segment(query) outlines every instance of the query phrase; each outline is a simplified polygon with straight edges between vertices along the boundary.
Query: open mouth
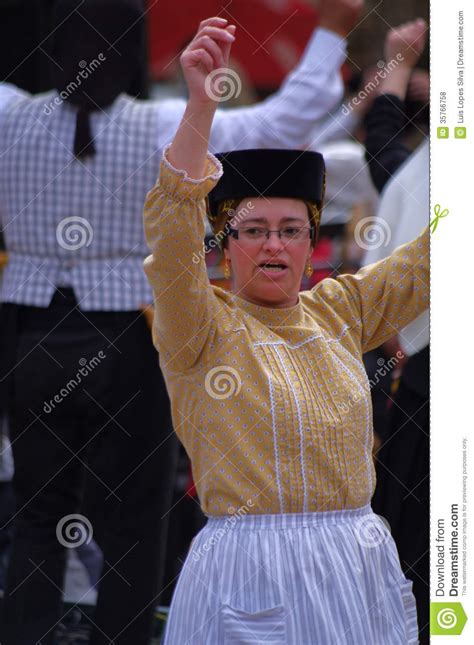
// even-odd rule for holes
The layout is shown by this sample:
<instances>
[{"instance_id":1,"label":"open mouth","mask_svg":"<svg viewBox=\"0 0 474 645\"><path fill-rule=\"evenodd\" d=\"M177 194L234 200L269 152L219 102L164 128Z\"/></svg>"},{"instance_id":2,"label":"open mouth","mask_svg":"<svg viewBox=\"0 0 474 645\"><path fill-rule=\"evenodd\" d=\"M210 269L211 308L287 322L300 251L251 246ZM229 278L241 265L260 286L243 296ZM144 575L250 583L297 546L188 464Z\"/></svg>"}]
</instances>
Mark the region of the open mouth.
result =
<instances>
[{"instance_id":1,"label":"open mouth","mask_svg":"<svg viewBox=\"0 0 474 645\"><path fill-rule=\"evenodd\" d=\"M265 263L261 263L259 266L264 272L269 273L279 273L287 269L287 265L282 263L272 262L269 262Z\"/></svg>"}]
</instances>

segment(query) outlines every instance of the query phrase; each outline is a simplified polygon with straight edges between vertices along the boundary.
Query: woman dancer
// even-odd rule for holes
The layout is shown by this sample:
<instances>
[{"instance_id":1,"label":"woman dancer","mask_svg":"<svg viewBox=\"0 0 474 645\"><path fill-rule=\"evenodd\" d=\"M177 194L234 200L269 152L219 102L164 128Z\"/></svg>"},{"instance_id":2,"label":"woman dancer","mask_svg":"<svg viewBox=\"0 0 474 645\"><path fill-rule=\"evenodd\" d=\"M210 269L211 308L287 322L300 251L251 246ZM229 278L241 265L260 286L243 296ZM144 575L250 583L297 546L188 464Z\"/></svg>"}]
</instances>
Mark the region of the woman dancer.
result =
<instances>
[{"instance_id":1,"label":"woman dancer","mask_svg":"<svg viewBox=\"0 0 474 645\"><path fill-rule=\"evenodd\" d=\"M317 235L324 189L324 166L321 156L312 152L261 150L233 152L215 157L206 151L216 104L206 93L206 79L213 70L226 66L235 28L224 24L209 40L186 50L181 60L189 91L188 107L173 143L165 149L158 183L148 196L145 208L145 230L152 254L145 260L145 270L155 293L153 334L171 400L175 428L190 457L201 504L210 519L193 541L173 598L165 640L166 645L201 644L310 644L397 645L417 643L417 618L411 584L402 573L393 540L370 506L375 484L372 458L372 428L369 388L362 362L362 353L383 343L428 306L428 232L398 249L388 258L355 274L324 280L310 291L298 293ZM203 246L207 195L210 221L233 277L232 293L209 285Z\"/></svg>"}]
</instances>

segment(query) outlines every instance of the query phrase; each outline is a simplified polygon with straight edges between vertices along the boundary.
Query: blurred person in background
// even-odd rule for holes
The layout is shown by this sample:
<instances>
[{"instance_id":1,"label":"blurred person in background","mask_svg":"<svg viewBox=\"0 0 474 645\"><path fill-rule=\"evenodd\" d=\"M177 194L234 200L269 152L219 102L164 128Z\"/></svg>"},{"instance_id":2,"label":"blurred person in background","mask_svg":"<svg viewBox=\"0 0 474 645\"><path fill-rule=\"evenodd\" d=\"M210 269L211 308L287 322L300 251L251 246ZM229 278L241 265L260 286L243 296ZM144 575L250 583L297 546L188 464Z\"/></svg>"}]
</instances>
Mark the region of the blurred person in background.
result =
<instances>
[{"instance_id":1,"label":"blurred person in background","mask_svg":"<svg viewBox=\"0 0 474 645\"><path fill-rule=\"evenodd\" d=\"M419 617L420 641L423 645L429 641L429 313L425 312L399 333L396 341L384 346L386 362L401 354L404 359L396 364L402 370L397 387L386 399L388 410L385 432L378 438L379 449L377 453L377 486L372 504L374 510L388 520L399 552L403 570L413 582ZM429 221L429 144L427 140L394 174L384 190L376 219L385 222L384 231L391 231L390 238L382 248L369 250L364 259L364 264L369 264L388 255L400 244L416 235Z\"/></svg>"},{"instance_id":2,"label":"blurred person in background","mask_svg":"<svg viewBox=\"0 0 474 645\"><path fill-rule=\"evenodd\" d=\"M51 64L56 90L34 97L8 84L0 84L0 183L1 223L9 256L2 286L2 383L8 411L15 466L14 486L17 504L15 535L5 592L2 632L3 645L30 645L34 642L53 643L55 627L61 618L61 596L65 558L65 539L57 533L63 519L82 510L84 471L98 481L95 535L104 555L91 643L148 645L154 607L159 591L166 524L176 461L176 444L171 429L168 398L141 308L151 301L151 291L141 268L146 251L141 214L146 191L155 179L164 144L171 139L184 112L186 101L140 102L126 96L143 53L138 26L142 17L142 4L124 0L59 0L55 8ZM321 3L320 22L300 63L276 94L255 107L217 112L212 134L212 149L276 146L280 148L302 146L315 122L337 103L343 90L339 69L345 57L345 35L352 29L363 7L362 0L327 0ZM193 42L205 44L220 33L213 25L204 20Z\"/></svg>"},{"instance_id":3,"label":"blurred person in background","mask_svg":"<svg viewBox=\"0 0 474 645\"><path fill-rule=\"evenodd\" d=\"M8 396L6 402L15 465L14 486L17 508L14 518L14 536L5 589L1 641L6 644L54 643L56 627L63 616L61 605L67 547L92 539L88 523L81 520L85 472L98 481L101 512L94 519L94 534L104 554L92 642L148 643L163 554L166 521L162 521L170 501L176 445L173 440L168 399L139 303L146 293L135 266L143 234L134 219L143 198L139 182L124 184L149 154L146 127L156 116L145 110L134 120L133 103L122 94L132 86L143 56L141 2L107 0L80 2L62 0L55 5L52 74L56 91L33 97L8 85L0 86L0 124L2 151L0 191L2 207L1 217L9 259L4 272L1 297ZM129 157L113 170L119 150ZM72 529L63 521L69 517Z\"/></svg>"},{"instance_id":4,"label":"blurred person in background","mask_svg":"<svg viewBox=\"0 0 474 645\"><path fill-rule=\"evenodd\" d=\"M425 312L399 333L397 337L384 347L386 361L401 353L404 359L396 367L402 369L396 390L386 397L388 411L385 427L378 425L377 485L372 504L374 510L388 519L405 574L412 581L417 604L420 644L429 644L429 312ZM427 24L419 19L390 30L386 37L385 60L404 59L390 73L381 86L381 94L375 101L367 117L367 158L374 183L382 193L377 215L371 224L376 243L369 244L363 263L370 264L390 255L395 248L416 236L429 222L429 139L419 124L421 115L425 120L424 127L429 126L426 120L429 101L429 86L426 72L413 72L426 44ZM422 142L413 153L408 145L405 134L406 117L405 101L410 92L418 109L410 108L418 136Z\"/></svg>"},{"instance_id":5,"label":"blurred person in background","mask_svg":"<svg viewBox=\"0 0 474 645\"><path fill-rule=\"evenodd\" d=\"M417 19L390 30L387 35L385 45L385 61L399 61L391 67L380 85L379 94L375 99L366 117L366 157L374 184L380 193L394 173L414 150L407 144L406 131L407 120L413 124L413 128L418 134L418 141L425 142L429 120L429 83L426 87L426 73L414 69L426 45L428 28L424 19ZM410 103L411 116L407 117L406 98L410 88L413 99ZM423 119L424 130L418 123Z\"/></svg>"}]
</instances>

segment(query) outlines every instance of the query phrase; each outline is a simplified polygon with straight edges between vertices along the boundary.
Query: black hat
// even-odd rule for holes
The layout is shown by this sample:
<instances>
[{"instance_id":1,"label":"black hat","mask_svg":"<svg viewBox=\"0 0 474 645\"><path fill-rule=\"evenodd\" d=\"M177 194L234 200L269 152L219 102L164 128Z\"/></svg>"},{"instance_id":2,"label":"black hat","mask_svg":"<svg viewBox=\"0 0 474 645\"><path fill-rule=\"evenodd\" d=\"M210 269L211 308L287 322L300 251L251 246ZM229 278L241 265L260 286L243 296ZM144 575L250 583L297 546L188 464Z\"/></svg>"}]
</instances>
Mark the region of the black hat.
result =
<instances>
[{"instance_id":1,"label":"black hat","mask_svg":"<svg viewBox=\"0 0 474 645\"><path fill-rule=\"evenodd\" d=\"M223 176L208 196L208 218L214 230L218 214L219 204L225 200L242 199L253 197L281 197L299 199L316 205L320 215L322 209L325 187L325 166L323 156L319 153L311 151L272 149L249 149L216 154L223 167ZM316 226L320 223L314 222Z\"/></svg>"}]
</instances>

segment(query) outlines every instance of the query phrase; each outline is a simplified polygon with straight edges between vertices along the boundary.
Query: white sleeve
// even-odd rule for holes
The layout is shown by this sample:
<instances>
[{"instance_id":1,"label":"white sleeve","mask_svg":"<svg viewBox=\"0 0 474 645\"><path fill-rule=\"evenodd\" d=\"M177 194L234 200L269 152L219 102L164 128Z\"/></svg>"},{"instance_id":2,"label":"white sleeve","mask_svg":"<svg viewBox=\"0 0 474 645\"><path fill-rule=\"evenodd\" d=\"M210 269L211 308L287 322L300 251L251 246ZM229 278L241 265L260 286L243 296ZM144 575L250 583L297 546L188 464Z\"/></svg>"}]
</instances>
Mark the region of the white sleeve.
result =
<instances>
[{"instance_id":1,"label":"white sleeve","mask_svg":"<svg viewBox=\"0 0 474 645\"><path fill-rule=\"evenodd\" d=\"M13 84L0 82L0 117L4 111L13 100L30 96L28 93L21 90L14 85Z\"/></svg>"},{"instance_id":2,"label":"white sleeve","mask_svg":"<svg viewBox=\"0 0 474 645\"><path fill-rule=\"evenodd\" d=\"M329 114L318 122L313 129L308 145L309 150L318 151L322 145L335 141L343 139L352 138L356 129L359 125L361 121L361 117L357 114L353 112L346 113L343 108L339 107L334 114Z\"/></svg>"},{"instance_id":3,"label":"white sleeve","mask_svg":"<svg viewBox=\"0 0 474 645\"><path fill-rule=\"evenodd\" d=\"M335 107L342 97L343 87L340 68L346 57L346 44L344 39L332 32L319 27L311 38L300 62L293 72L286 78L279 91L264 101L254 106L217 111L212 129L209 148L211 152L223 152L236 149L255 148L304 148L310 138L315 123Z\"/></svg>"},{"instance_id":4,"label":"white sleeve","mask_svg":"<svg viewBox=\"0 0 474 645\"><path fill-rule=\"evenodd\" d=\"M209 150L214 153L247 148L305 148L309 141L316 123L338 104L343 94L343 85L340 73L340 68L346 57L346 41L334 33L319 27L311 38L300 62L294 71L286 78L279 91L264 101L253 106L230 109L218 109L215 116L210 139ZM186 99L167 99L158 102L157 109L159 133L158 138L158 148L163 149L174 137L186 107Z\"/></svg>"}]
</instances>

